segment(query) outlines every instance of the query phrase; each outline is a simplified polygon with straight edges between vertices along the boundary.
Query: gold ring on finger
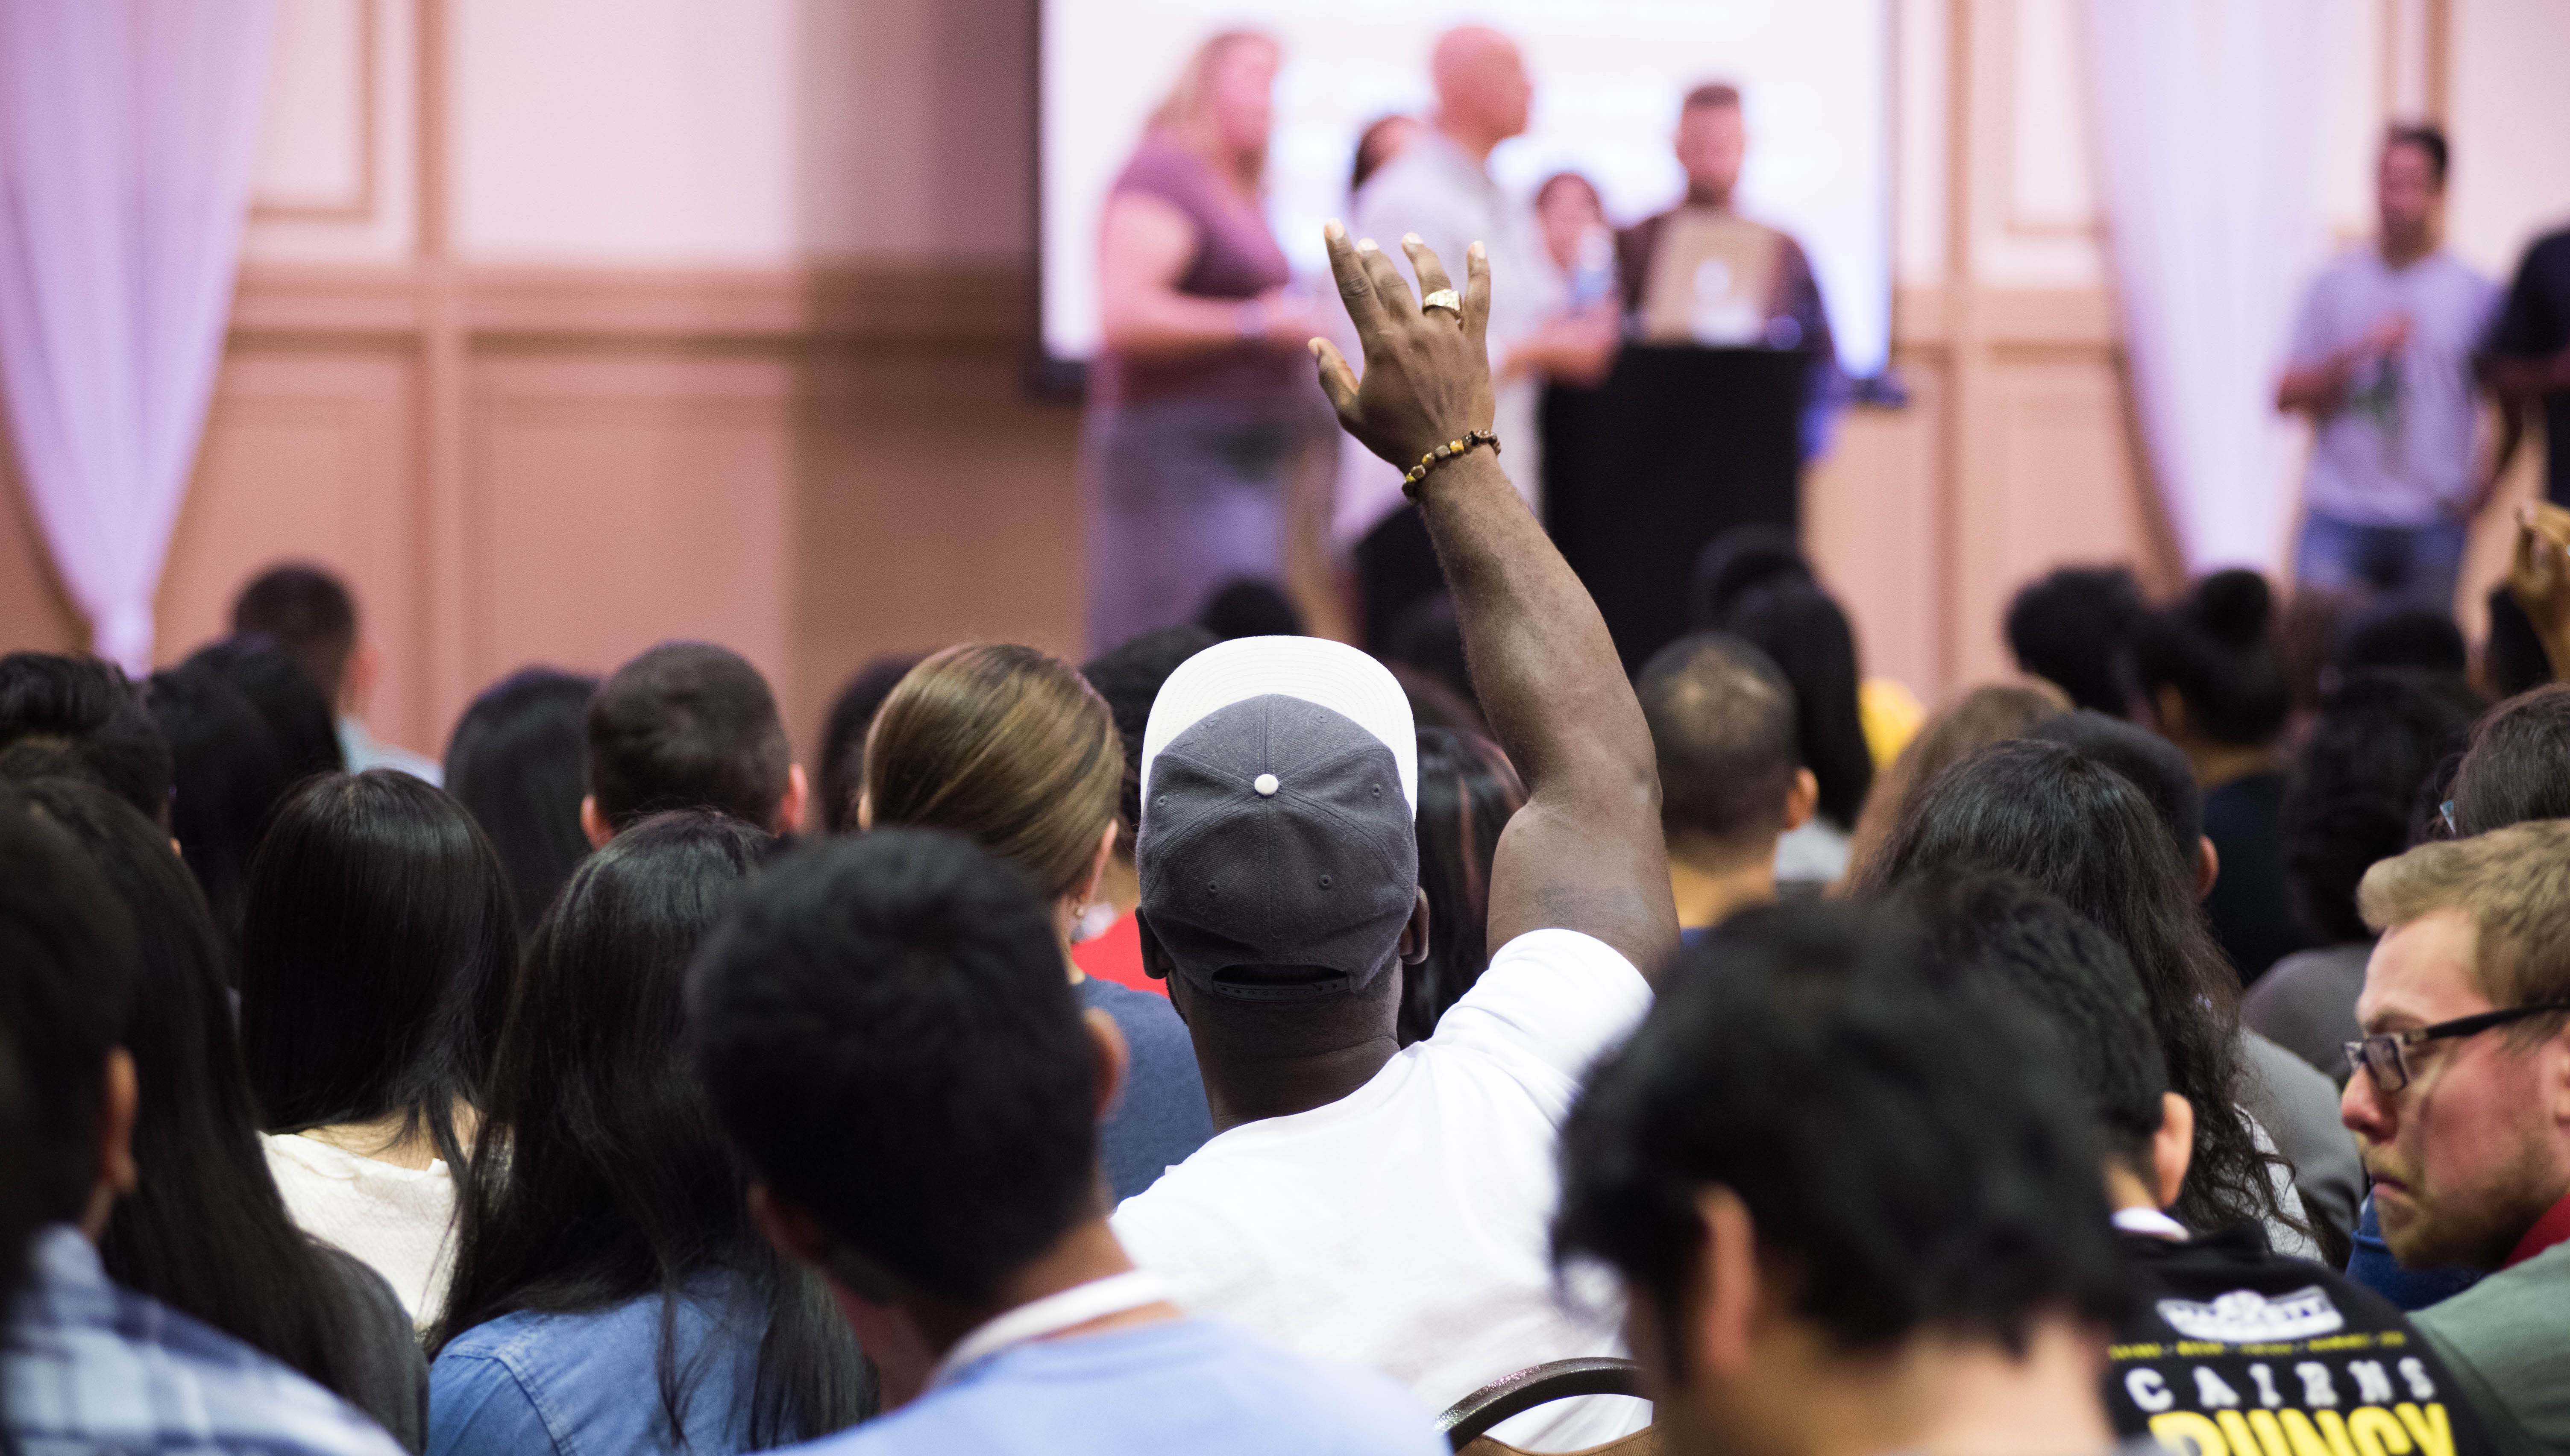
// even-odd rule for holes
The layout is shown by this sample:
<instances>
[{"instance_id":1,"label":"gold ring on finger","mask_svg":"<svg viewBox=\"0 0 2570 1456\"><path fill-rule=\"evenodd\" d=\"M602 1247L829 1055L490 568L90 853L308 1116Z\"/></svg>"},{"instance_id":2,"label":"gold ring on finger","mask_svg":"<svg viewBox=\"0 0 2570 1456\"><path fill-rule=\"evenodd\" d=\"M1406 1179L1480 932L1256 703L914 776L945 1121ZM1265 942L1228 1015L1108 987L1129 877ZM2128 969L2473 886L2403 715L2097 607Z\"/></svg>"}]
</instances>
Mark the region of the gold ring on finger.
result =
<instances>
[{"instance_id":1,"label":"gold ring on finger","mask_svg":"<svg viewBox=\"0 0 2570 1456\"><path fill-rule=\"evenodd\" d=\"M1462 319L1461 296L1452 288L1442 288L1427 294L1422 303L1423 312L1430 309L1444 309L1454 314L1458 321Z\"/></svg>"}]
</instances>

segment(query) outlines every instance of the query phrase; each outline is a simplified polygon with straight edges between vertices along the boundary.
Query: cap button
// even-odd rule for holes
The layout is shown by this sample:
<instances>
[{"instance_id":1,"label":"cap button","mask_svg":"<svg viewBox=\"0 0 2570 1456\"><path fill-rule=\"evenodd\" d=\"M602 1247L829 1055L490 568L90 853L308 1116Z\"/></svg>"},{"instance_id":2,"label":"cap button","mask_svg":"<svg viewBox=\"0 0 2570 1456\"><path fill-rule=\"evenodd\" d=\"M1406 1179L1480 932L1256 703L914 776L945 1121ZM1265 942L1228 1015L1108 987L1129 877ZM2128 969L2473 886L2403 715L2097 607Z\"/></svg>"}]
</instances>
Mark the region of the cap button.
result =
<instances>
[{"instance_id":1,"label":"cap button","mask_svg":"<svg viewBox=\"0 0 2570 1456\"><path fill-rule=\"evenodd\" d=\"M1253 780L1252 787L1257 794L1263 797L1270 797L1277 793L1280 786L1278 778L1273 773L1262 773Z\"/></svg>"}]
</instances>

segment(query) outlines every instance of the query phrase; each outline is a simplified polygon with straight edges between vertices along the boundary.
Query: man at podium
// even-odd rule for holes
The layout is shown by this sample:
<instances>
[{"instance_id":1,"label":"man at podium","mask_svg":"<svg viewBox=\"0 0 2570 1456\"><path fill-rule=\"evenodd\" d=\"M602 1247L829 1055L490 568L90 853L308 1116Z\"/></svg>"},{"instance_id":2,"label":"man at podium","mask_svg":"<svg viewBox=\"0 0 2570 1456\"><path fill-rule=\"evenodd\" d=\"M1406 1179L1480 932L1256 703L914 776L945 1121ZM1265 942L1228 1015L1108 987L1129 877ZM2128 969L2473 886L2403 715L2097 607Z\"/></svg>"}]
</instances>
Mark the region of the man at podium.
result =
<instances>
[{"instance_id":1,"label":"man at podium","mask_svg":"<svg viewBox=\"0 0 2570 1456\"><path fill-rule=\"evenodd\" d=\"M1688 178L1687 193L1675 207L1633 225L1617 239L1620 279L1638 343L1706 347L1760 347L1802 352L1824 361L1835 358L1826 309L1804 250L1790 234L1740 215L1731 205L1746 148L1740 93L1731 85L1709 84L1695 88L1683 101L1675 139L1675 152Z\"/></svg>"}]
</instances>

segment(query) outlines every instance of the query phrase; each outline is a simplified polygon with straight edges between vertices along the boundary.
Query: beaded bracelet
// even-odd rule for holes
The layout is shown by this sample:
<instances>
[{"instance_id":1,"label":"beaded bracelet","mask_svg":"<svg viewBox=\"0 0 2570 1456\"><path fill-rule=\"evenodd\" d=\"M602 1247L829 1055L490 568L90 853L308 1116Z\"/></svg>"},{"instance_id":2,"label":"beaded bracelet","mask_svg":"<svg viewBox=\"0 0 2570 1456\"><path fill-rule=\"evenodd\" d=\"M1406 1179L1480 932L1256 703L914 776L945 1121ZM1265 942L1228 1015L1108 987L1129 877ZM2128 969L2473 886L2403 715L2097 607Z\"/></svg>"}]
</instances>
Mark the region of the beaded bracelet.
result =
<instances>
[{"instance_id":1,"label":"beaded bracelet","mask_svg":"<svg viewBox=\"0 0 2570 1456\"><path fill-rule=\"evenodd\" d=\"M1486 444L1497 454L1500 452L1500 443L1494 432L1488 429L1473 431L1465 436L1438 447L1423 457L1420 463L1406 473L1403 482L1404 495L1415 498L1416 488L1433 469L1449 460L1461 457L1472 449Z\"/></svg>"}]
</instances>

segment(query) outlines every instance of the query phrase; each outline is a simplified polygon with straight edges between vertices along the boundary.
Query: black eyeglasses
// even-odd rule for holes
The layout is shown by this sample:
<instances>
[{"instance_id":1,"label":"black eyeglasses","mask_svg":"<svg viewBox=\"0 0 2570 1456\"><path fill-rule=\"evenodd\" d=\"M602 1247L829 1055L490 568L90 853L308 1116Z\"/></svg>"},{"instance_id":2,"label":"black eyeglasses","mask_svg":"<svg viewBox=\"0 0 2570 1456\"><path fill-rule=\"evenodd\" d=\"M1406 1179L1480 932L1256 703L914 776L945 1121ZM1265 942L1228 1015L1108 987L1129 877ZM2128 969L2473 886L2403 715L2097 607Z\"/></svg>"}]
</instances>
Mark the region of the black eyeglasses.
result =
<instances>
[{"instance_id":1,"label":"black eyeglasses","mask_svg":"<svg viewBox=\"0 0 2570 1456\"><path fill-rule=\"evenodd\" d=\"M2352 1069L2361 1068L2381 1092L2401 1091L2411 1079L2403 1048L2430 1041L2466 1037L2494 1027L2541 1014L2570 1011L2570 1003L2549 1003L2500 1009L2401 1032L2378 1034L2343 1044Z\"/></svg>"}]
</instances>

